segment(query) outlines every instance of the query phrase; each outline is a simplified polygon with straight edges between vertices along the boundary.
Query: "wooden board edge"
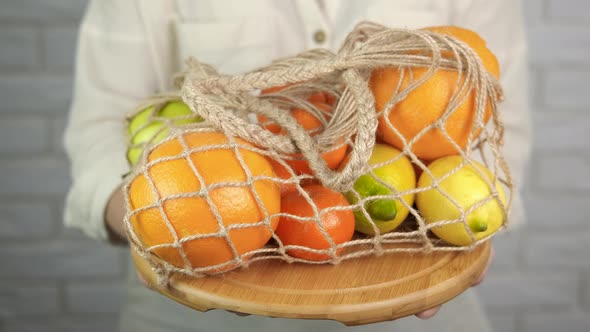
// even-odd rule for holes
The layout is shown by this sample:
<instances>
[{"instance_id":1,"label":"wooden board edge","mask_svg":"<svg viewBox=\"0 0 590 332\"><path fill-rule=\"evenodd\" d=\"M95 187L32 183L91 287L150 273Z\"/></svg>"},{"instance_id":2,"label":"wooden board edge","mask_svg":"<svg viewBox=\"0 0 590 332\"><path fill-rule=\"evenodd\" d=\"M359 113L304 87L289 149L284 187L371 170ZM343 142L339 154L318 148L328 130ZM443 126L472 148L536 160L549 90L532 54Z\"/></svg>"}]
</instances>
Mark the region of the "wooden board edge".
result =
<instances>
[{"instance_id":1,"label":"wooden board edge","mask_svg":"<svg viewBox=\"0 0 590 332\"><path fill-rule=\"evenodd\" d=\"M242 306L238 300L206 292L201 292L197 289L189 288L182 284L175 284L173 279L170 288L158 288L156 276L152 271L148 262L132 250L133 260L139 272L152 289L173 300L186 306L202 312L219 309L248 314L280 318L313 319L324 319L338 321L348 326L354 326L393 320L409 316L414 314L448 302L470 287L473 282L478 278L485 268L491 252L491 245L489 241L481 245L482 253L470 267L454 277L439 283L435 286L406 296L368 304L359 304L308 306L302 308L298 306L282 305L268 305L252 304L247 308ZM392 310L395 306L399 310Z\"/></svg>"}]
</instances>

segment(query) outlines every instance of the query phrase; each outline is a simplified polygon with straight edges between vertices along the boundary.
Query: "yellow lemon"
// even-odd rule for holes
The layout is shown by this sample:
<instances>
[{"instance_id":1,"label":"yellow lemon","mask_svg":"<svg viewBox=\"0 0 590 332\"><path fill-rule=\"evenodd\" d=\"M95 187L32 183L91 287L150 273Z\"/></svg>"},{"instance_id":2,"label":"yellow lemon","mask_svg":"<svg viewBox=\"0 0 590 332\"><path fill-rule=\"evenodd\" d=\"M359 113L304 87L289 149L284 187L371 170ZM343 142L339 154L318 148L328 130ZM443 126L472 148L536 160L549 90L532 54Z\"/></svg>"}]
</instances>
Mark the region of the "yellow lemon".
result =
<instances>
[{"instance_id":1,"label":"yellow lemon","mask_svg":"<svg viewBox=\"0 0 590 332\"><path fill-rule=\"evenodd\" d=\"M393 195L392 190L379 182L377 178L398 192L403 192L416 188L416 176L410 160L398 150L386 144L375 144L368 165L375 165L391 162L373 169L374 177L370 172L359 177L354 185L354 192L349 192L344 195L353 206L361 199L379 195ZM381 198L366 201L364 208L371 218L369 220L361 208L355 209L355 230L362 233L371 235L375 234L373 222L382 234L392 231L402 223L409 213L409 209L398 199ZM413 204L415 196L413 193L401 197L409 207Z\"/></svg>"},{"instance_id":2,"label":"yellow lemon","mask_svg":"<svg viewBox=\"0 0 590 332\"><path fill-rule=\"evenodd\" d=\"M416 201L417 208L427 224L439 221L459 221L455 223L433 227L432 231L441 239L453 245L462 246L468 245L473 242L468 231L467 226L477 241L497 231L502 225L505 218L502 207L496 198L492 198L466 215L465 223L460 221L461 210L466 211L471 207L493 195L487 182L493 183L493 174L484 166L478 162L472 161L473 166L466 164L452 174L448 174L462 164L463 158L459 156L451 156L438 159L431 163L428 168L439 183L438 190L434 188L417 193ZM420 177L418 183L418 188L427 188L432 186L434 179L425 171ZM494 185L502 205L506 206L506 197L500 182L496 181ZM461 209L460 209L448 198L442 192L454 199Z\"/></svg>"}]
</instances>

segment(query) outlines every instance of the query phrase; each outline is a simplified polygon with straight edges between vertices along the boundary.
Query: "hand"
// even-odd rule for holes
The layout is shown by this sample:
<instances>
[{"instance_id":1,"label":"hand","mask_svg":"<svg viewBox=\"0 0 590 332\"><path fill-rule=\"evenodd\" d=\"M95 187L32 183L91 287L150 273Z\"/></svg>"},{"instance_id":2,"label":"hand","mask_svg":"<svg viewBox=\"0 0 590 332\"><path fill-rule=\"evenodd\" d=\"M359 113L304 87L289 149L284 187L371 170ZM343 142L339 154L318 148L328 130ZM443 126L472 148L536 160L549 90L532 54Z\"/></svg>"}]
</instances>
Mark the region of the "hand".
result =
<instances>
[{"instance_id":1,"label":"hand","mask_svg":"<svg viewBox=\"0 0 590 332\"><path fill-rule=\"evenodd\" d=\"M490 256L486 265L481 275L472 283L471 287L477 286L478 285L482 283L489 268L491 264L492 260L494 256L494 251L493 246L491 249ZM431 318L441 309L442 305L440 305L435 307L416 314L415 316L421 319L427 319Z\"/></svg>"},{"instance_id":2,"label":"hand","mask_svg":"<svg viewBox=\"0 0 590 332\"><path fill-rule=\"evenodd\" d=\"M126 213L125 198L122 183L111 195L104 212L104 220L109 239L113 244L122 245L127 245L128 242L125 230L124 219Z\"/></svg>"}]
</instances>

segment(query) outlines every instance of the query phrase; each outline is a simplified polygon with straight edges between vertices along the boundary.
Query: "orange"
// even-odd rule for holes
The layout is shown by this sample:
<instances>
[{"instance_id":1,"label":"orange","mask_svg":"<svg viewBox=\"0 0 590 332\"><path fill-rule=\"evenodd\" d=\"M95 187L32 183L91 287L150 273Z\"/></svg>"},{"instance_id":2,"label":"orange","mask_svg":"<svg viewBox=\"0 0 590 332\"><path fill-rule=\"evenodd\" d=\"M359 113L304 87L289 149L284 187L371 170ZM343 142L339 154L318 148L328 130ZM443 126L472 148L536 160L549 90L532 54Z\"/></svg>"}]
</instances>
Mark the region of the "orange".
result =
<instances>
[{"instance_id":1,"label":"orange","mask_svg":"<svg viewBox=\"0 0 590 332\"><path fill-rule=\"evenodd\" d=\"M327 104L333 107L336 103L336 97L332 94L325 92L317 92L309 96L308 101L313 104L320 103L322 103Z\"/></svg>"},{"instance_id":2,"label":"orange","mask_svg":"<svg viewBox=\"0 0 590 332\"><path fill-rule=\"evenodd\" d=\"M407 142L415 137L419 132L439 119L446 109L455 91L459 78L457 72L439 69L434 75L396 104L392 108L389 114L382 114L379 118L379 126L376 134L383 140L399 149L403 149L404 145L402 140L391 127L392 124L401 134ZM369 84L375 98L376 106L376 111L381 112L392 97L401 79L400 91L404 91L411 83L410 76L416 81L426 74L428 68L378 68L372 72ZM462 149L466 147L468 138L472 129L476 114L475 91L469 91L467 96L463 95L458 97L463 101L444 123L445 130L454 142ZM435 27L425 29L442 34L452 36L468 44L477 54L485 67L495 78L499 78L499 67L497 59L487 47L485 41L473 31L451 26ZM431 160L458 153L456 147L445 137L440 129L432 128L411 146L411 151L420 158ZM488 121L491 114L491 107L488 102L483 119L484 123ZM452 52L444 51L442 55L449 58L453 56ZM460 84L463 84L464 78L460 78ZM479 130L474 135L479 135Z\"/></svg>"},{"instance_id":3,"label":"orange","mask_svg":"<svg viewBox=\"0 0 590 332\"><path fill-rule=\"evenodd\" d=\"M300 125L313 136L317 135L322 129L323 124L316 116L303 109L296 108L291 111L291 115L295 118ZM336 145L326 152L322 153L322 157L329 168L336 169L340 164L346 155L347 147L344 143L344 139L340 139L336 144ZM301 154L294 154L291 159L287 159L284 161L292 167L296 174L313 174L308 162ZM331 112L332 107L324 103L319 103L314 105L325 113ZM280 134L286 134L286 132L282 130Z\"/></svg>"},{"instance_id":4,"label":"orange","mask_svg":"<svg viewBox=\"0 0 590 332\"><path fill-rule=\"evenodd\" d=\"M262 88L261 94L269 94L278 92L290 86L297 84L298 83L290 83L280 86L274 86L269 88L263 89Z\"/></svg>"},{"instance_id":5,"label":"orange","mask_svg":"<svg viewBox=\"0 0 590 332\"><path fill-rule=\"evenodd\" d=\"M298 245L313 249L329 249L331 246L329 241L322 232L320 226L324 228L336 245L346 242L351 240L354 233L355 221L352 209L334 210L328 211L324 210L333 207L345 207L350 206L344 195L317 184L303 186L304 191L311 197L311 203L302 194L297 191L290 192L282 197L281 208L282 215L278 226L276 230L276 234L284 245ZM286 251L291 256L308 260L319 261L331 258L330 254L324 254L308 251L304 249L290 249ZM319 215L315 214L312 204L316 205ZM344 248L339 248L336 253L340 254ZM313 218L308 220L298 219L306 217Z\"/></svg>"},{"instance_id":6,"label":"orange","mask_svg":"<svg viewBox=\"0 0 590 332\"><path fill-rule=\"evenodd\" d=\"M191 163L181 156L183 149L179 139L168 141L154 148L148 156L148 162L157 161L144 173L139 175L131 182L129 192L131 210L146 208L131 217L131 224L141 243L145 248L164 244L169 245L174 243L174 239L166 223L165 214L179 239L203 234L209 237L189 240L181 245L192 268L202 268L219 264L228 264L210 271L215 272L220 269L236 267L230 262L235 256L228 241L232 242L238 255L263 247L271 237L271 229L276 229L279 217L273 217L265 222L265 217L277 214L280 210L280 193L278 184L271 179L255 180L252 187L244 186L224 186L223 183L246 183L247 176L239 161L236 153L230 148L210 147L228 143L228 138L220 133L205 132L187 134L182 137L185 141L189 149L207 148L207 151L195 151L190 153L190 160L204 183L204 188L193 171ZM235 141L239 146L238 151L245 165L253 176L275 176L272 166L265 157L247 149L253 145L236 137ZM185 266L179 250L173 247L161 247L151 250L157 256L175 266L181 267ZM227 229L227 239L219 235L220 227L232 227L238 224L253 224L251 227ZM210 198L210 204L205 196L198 194L201 189L206 189L205 194ZM157 193L152 190L147 177L153 181ZM166 157L180 157L172 160L156 161ZM215 216L214 211L221 217L219 223ZM162 212L156 205L161 202ZM191 195L188 197L177 197L183 194ZM260 205L256 199L255 194L259 197Z\"/></svg>"},{"instance_id":7,"label":"orange","mask_svg":"<svg viewBox=\"0 0 590 332\"><path fill-rule=\"evenodd\" d=\"M306 110L299 108L294 108L290 111L292 116L304 130L308 131L313 136L319 134L324 124L317 116ZM335 146L321 155L329 168L336 169L340 164L346 155L347 147L344 143L344 139L340 139ZM308 162L300 153L294 154L284 160L293 170L297 174L313 174ZM259 116L259 120L266 129L276 134L283 135L288 134L285 130L276 124L268 121L265 117ZM326 120L328 120L333 107L326 103L318 102L313 102L314 106L321 110Z\"/></svg>"}]
</instances>

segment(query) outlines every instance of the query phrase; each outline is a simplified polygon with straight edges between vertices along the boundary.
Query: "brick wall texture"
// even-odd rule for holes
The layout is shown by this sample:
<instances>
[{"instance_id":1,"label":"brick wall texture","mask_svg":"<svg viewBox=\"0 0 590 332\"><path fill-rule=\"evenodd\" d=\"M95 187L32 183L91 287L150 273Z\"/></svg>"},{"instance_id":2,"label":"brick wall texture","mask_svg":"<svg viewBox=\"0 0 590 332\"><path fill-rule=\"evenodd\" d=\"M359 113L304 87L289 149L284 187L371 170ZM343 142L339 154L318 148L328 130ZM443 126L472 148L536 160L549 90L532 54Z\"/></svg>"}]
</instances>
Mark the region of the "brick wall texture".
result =
<instances>
[{"instance_id":1,"label":"brick wall texture","mask_svg":"<svg viewBox=\"0 0 590 332\"><path fill-rule=\"evenodd\" d=\"M118 311L124 301L126 249L110 247L89 239L76 231L64 229L61 216L64 196L69 184L68 167L61 143L72 87L72 67L78 24L86 6L86 0L0 0L0 193L0 331L110 331L115 329ZM531 88L534 131L534 148L525 191L525 201L529 219L524 229L497 237L494 243L498 254L487 279L478 289L495 330L503 332L590 331L590 225L587 218L590 212L590 100L586 78L590 76L590 0L524 0L530 46Z\"/></svg>"}]
</instances>

